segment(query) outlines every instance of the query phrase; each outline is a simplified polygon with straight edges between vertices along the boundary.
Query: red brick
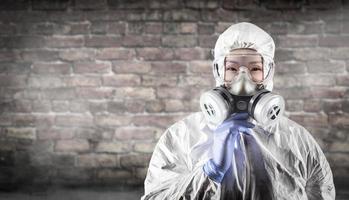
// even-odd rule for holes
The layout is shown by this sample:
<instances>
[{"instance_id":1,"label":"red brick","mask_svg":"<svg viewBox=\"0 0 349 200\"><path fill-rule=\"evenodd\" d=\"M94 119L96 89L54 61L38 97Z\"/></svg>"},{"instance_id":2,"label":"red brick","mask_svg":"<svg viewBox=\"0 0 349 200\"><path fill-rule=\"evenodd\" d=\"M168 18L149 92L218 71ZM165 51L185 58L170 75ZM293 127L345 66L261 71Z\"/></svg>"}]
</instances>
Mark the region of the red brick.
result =
<instances>
[{"instance_id":1,"label":"red brick","mask_svg":"<svg viewBox=\"0 0 349 200\"><path fill-rule=\"evenodd\" d=\"M186 76L181 79L180 80L179 85L182 86L191 86L195 87L198 86L202 87L209 86L213 86L215 85L215 81L213 75L208 75L210 76Z\"/></svg>"},{"instance_id":2,"label":"red brick","mask_svg":"<svg viewBox=\"0 0 349 200\"><path fill-rule=\"evenodd\" d=\"M143 75L142 78L142 85L147 86L173 86L177 85L177 77L170 74L166 75L167 74L164 74L160 76L156 75Z\"/></svg>"},{"instance_id":3,"label":"red brick","mask_svg":"<svg viewBox=\"0 0 349 200\"><path fill-rule=\"evenodd\" d=\"M85 113L89 108L89 106L87 102L83 100L72 100L74 101L70 101L69 109L71 113Z\"/></svg>"},{"instance_id":4,"label":"red brick","mask_svg":"<svg viewBox=\"0 0 349 200\"><path fill-rule=\"evenodd\" d=\"M331 53L331 50L327 48L313 47L309 48L307 48L295 49L293 52L295 59L303 61L318 61L326 59ZM292 60L291 58L290 60Z\"/></svg>"},{"instance_id":5,"label":"red brick","mask_svg":"<svg viewBox=\"0 0 349 200\"><path fill-rule=\"evenodd\" d=\"M45 88L45 90L42 89L40 94L42 99L66 100L70 100L76 98L76 93L74 89L72 88Z\"/></svg>"},{"instance_id":6,"label":"red brick","mask_svg":"<svg viewBox=\"0 0 349 200\"><path fill-rule=\"evenodd\" d=\"M15 113L17 114L13 114L11 118L12 122L13 125L20 126L35 126L37 122L37 121L36 117L31 114L21 114Z\"/></svg>"},{"instance_id":7,"label":"red brick","mask_svg":"<svg viewBox=\"0 0 349 200\"><path fill-rule=\"evenodd\" d=\"M287 99L302 99L309 98L309 97L311 94L312 89L311 91L309 88L302 88L294 87L292 88L284 88L281 90L276 90L274 91L278 93L282 96Z\"/></svg>"},{"instance_id":8,"label":"red brick","mask_svg":"<svg viewBox=\"0 0 349 200\"><path fill-rule=\"evenodd\" d=\"M12 127L8 127L4 129L4 133L6 133L6 137L10 138L21 139L32 140L36 140L36 132L34 128L28 128Z\"/></svg>"},{"instance_id":9,"label":"red brick","mask_svg":"<svg viewBox=\"0 0 349 200\"><path fill-rule=\"evenodd\" d=\"M94 59L95 55L95 54L94 50L88 49L74 49L72 50L66 50L62 51L59 53L59 57L63 60L70 61L89 60Z\"/></svg>"},{"instance_id":10,"label":"red brick","mask_svg":"<svg viewBox=\"0 0 349 200\"><path fill-rule=\"evenodd\" d=\"M146 62L125 61L124 61L116 61L112 63L113 65L113 72L118 73L137 73L135 74L141 73L141 74L150 72L151 68L151 67L150 63Z\"/></svg>"},{"instance_id":11,"label":"red brick","mask_svg":"<svg viewBox=\"0 0 349 200\"><path fill-rule=\"evenodd\" d=\"M341 112L343 110L344 112L343 106L345 106L345 103L343 101L339 100L323 100L323 108L324 112L328 113L332 113Z\"/></svg>"},{"instance_id":12,"label":"red brick","mask_svg":"<svg viewBox=\"0 0 349 200\"><path fill-rule=\"evenodd\" d=\"M24 75L10 75L0 74L0 86L2 87L7 86L11 87L15 87L19 88L24 87L27 85L27 77Z\"/></svg>"},{"instance_id":13,"label":"red brick","mask_svg":"<svg viewBox=\"0 0 349 200\"><path fill-rule=\"evenodd\" d=\"M78 97L84 99L101 99L110 98L112 97L114 92L112 88L92 88L88 87L90 88L80 88L77 90L76 91Z\"/></svg>"},{"instance_id":14,"label":"red brick","mask_svg":"<svg viewBox=\"0 0 349 200\"><path fill-rule=\"evenodd\" d=\"M135 99L150 100L155 99L155 91L153 88L141 87L117 87L119 88L115 88L115 97L121 99Z\"/></svg>"},{"instance_id":15,"label":"red brick","mask_svg":"<svg viewBox=\"0 0 349 200\"><path fill-rule=\"evenodd\" d=\"M228 0L223 0L223 8L228 9L254 9L258 8L258 5L256 1L252 0L245 1L239 0L232 0L234 1Z\"/></svg>"},{"instance_id":16,"label":"red brick","mask_svg":"<svg viewBox=\"0 0 349 200\"><path fill-rule=\"evenodd\" d=\"M186 34L186 33L193 34L197 33L197 24L195 23L181 23L180 26L180 32Z\"/></svg>"},{"instance_id":17,"label":"red brick","mask_svg":"<svg viewBox=\"0 0 349 200\"><path fill-rule=\"evenodd\" d=\"M87 140L79 139L76 139L72 140L57 140L56 143L55 147L55 151L60 152L84 152L89 151L90 147L90 146Z\"/></svg>"},{"instance_id":18,"label":"red brick","mask_svg":"<svg viewBox=\"0 0 349 200\"><path fill-rule=\"evenodd\" d=\"M144 31L144 22L129 22L127 28L127 32L129 35L133 35L142 34Z\"/></svg>"},{"instance_id":19,"label":"red brick","mask_svg":"<svg viewBox=\"0 0 349 200\"><path fill-rule=\"evenodd\" d=\"M51 105L50 101L44 100L41 100L37 101L33 101L31 107L33 112L36 112L47 113L51 111Z\"/></svg>"},{"instance_id":20,"label":"red brick","mask_svg":"<svg viewBox=\"0 0 349 200\"><path fill-rule=\"evenodd\" d=\"M303 109L303 101L301 100L286 100L286 110L289 111L302 111Z\"/></svg>"},{"instance_id":21,"label":"red brick","mask_svg":"<svg viewBox=\"0 0 349 200\"><path fill-rule=\"evenodd\" d=\"M165 103L163 101L157 100L155 101L147 101L146 105L145 106L145 110L150 113L154 113L163 112L165 108Z\"/></svg>"},{"instance_id":22,"label":"red brick","mask_svg":"<svg viewBox=\"0 0 349 200\"><path fill-rule=\"evenodd\" d=\"M56 124L56 125L60 126L71 127L77 127L75 126L84 127L88 127L92 126L93 119L91 116L85 115L58 115L55 120Z\"/></svg>"},{"instance_id":23,"label":"red brick","mask_svg":"<svg viewBox=\"0 0 349 200\"><path fill-rule=\"evenodd\" d=\"M152 47L156 47L160 46L161 42L161 38L160 36L152 35L125 35L122 40L122 42L123 46L130 47L141 47L145 46Z\"/></svg>"},{"instance_id":24,"label":"red brick","mask_svg":"<svg viewBox=\"0 0 349 200\"><path fill-rule=\"evenodd\" d=\"M346 70L345 67L345 63L341 61L312 61L307 63L308 69L309 72L314 73L342 73Z\"/></svg>"},{"instance_id":25,"label":"red brick","mask_svg":"<svg viewBox=\"0 0 349 200\"><path fill-rule=\"evenodd\" d=\"M190 62L188 67L190 72L197 74L209 74L213 76L212 67L212 62L210 61L192 61Z\"/></svg>"},{"instance_id":26,"label":"red brick","mask_svg":"<svg viewBox=\"0 0 349 200\"><path fill-rule=\"evenodd\" d=\"M349 51L349 48L347 47L340 47L338 48L331 48L331 53L330 51L331 57L331 58L338 59L349 59L349 56L347 52Z\"/></svg>"},{"instance_id":27,"label":"red brick","mask_svg":"<svg viewBox=\"0 0 349 200\"><path fill-rule=\"evenodd\" d=\"M37 131L37 135L38 139L43 140L55 140L57 139L62 140L71 139L74 137L74 133L75 129L73 128L65 128L59 127L61 128L55 128L41 129Z\"/></svg>"},{"instance_id":28,"label":"red brick","mask_svg":"<svg viewBox=\"0 0 349 200\"><path fill-rule=\"evenodd\" d=\"M25 61L33 61L31 62L40 61L53 61L58 59L58 53L57 51L47 50L28 50L24 51L21 51L20 56L21 54L21 59ZM1 61L1 57L0 59Z\"/></svg>"},{"instance_id":29,"label":"red brick","mask_svg":"<svg viewBox=\"0 0 349 200\"><path fill-rule=\"evenodd\" d=\"M93 114L102 113L107 111L107 105L105 101L99 101L101 100L92 101L94 100L90 101L89 102L89 111Z\"/></svg>"},{"instance_id":30,"label":"red brick","mask_svg":"<svg viewBox=\"0 0 349 200\"><path fill-rule=\"evenodd\" d=\"M176 9L178 10L166 10L164 13L163 19L166 21L195 21L195 22L199 20L200 18L200 12L195 10L189 9L184 9L180 10Z\"/></svg>"},{"instance_id":31,"label":"red brick","mask_svg":"<svg viewBox=\"0 0 349 200\"><path fill-rule=\"evenodd\" d=\"M146 33L155 34L161 34L163 30L163 24L158 22L153 22L149 23L146 23L144 28L144 32Z\"/></svg>"},{"instance_id":32,"label":"red brick","mask_svg":"<svg viewBox=\"0 0 349 200\"><path fill-rule=\"evenodd\" d=\"M348 86L349 84L349 76L347 75L340 75L336 77L336 81L337 85Z\"/></svg>"},{"instance_id":33,"label":"red brick","mask_svg":"<svg viewBox=\"0 0 349 200\"><path fill-rule=\"evenodd\" d=\"M94 116L94 121L97 126L106 127L110 127L125 126L130 124L131 123L131 119L129 117L118 115L96 115L98 116Z\"/></svg>"},{"instance_id":34,"label":"red brick","mask_svg":"<svg viewBox=\"0 0 349 200\"><path fill-rule=\"evenodd\" d=\"M161 87L157 88L157 94L158 98L163 98L180 99L191 99L194 94L192 89L189 87Z\"/></svg>"},{"instance_id":35,"label":"red brick","mask_svg":"<svg viewBox=\"0 0 349 200\"><path fill-rule=\"evenodd\" d=\"M126 170L114 169L101 169L97 171L97 179L101 179L105 181L108 180L113 180L117 182L122 182L126 180L131 179L133 176L131 172Z\"/></svg>"},{"instance_id":36,"label":"red brick","mask_svg":"<svg viewBox=\"0 0 349 200\"><path fill-rule=\"evenodd\" d=\"M299 81L304 86L335 86L335 79L333 76L325 75L316 75L311 74L307 75L301 76L298 77Z\"/></svg>"},{"instance_id":37,"label":"red brick","mask_svg":"<svg viewBox=\"0 0 349 200\"><path fill-rule=\"evenodd\" d=\"M146 103L141 99L139 100L129 100L125 102L125 107L127 111L127 112L134 113L143 113L145 109L145 105Z\"/></svg>"},{"instance_id":38,"label":"red brick","mask_svg":"<svg viewBox=\"0 0 349 200\"><path fill-rule=\"evenodd\" d=\"M319 46L332 47L340 47L349 46L349 36L345 35L327 35L329 36L324 36L320 37L319 42Z\"/></svg>"},{"instance_id":39,"label":"red brick","mask_svg":"<svg viewBox=\"0 0 349 200\"><path fill-rule=\"evenodd\" d=\"M71 65L67 63L34 63L32 67L32 72L38 74L70 74L71 69Z\"/></svg>"},{"instance_id":40,"label":"red brick","mask_svg":"<svg viewBox=\"0 0 349 200\"><path fill-rule=\"evenodd\" d=\"M168 128L169 126L177 121L183 117L179 115L162 115L152 114L150 115L138 115L133 117L132 122L133 120L134 125L139 126L154 126L162 128Z\"/></svg>"},{"instance_id":41,"label":"red brick","mask_svg":"<svg viewBox=\"0 0 349 200\"><path fill-rule=\"evenodd\" d=\"M98 1L90 0L75 0L75 8L78 9L94 9L92 10L105 9L107 6L107 1L105 0Z\"/></svg>"},{"instance_id":42,"label":"red brick","mask_svg":"<svg viewBox=\"0 0 349 200\"><path fill-rule=\"evenodd\" d=\"M82 47L84 43L83 37L81 36L52 36L47 38L46 37L46 42L45 42L47 47L60 48L78 47Z\"/></svg>"},{"instance_id":43,"label":"red brick","mask_svg":"<svg viewBox=\"0 0 349 200\"><path fill-rule=\"evenodd\" d=\"M107 32L110 34L125 34L126 28L126 24L122 22L118 22L116 23L109 23L108 26Z\"/></svg>"},{"instance_id":44,"label":"red brick","mask_svg":"<svg viewBox=\"0 0 349 200\"><path fill-rule=\"evenodd\" d=\"M165 111L170 112L174 112L189 111L190 109L190 103L189 101L177 100L175 99L165 100Z\"/></svg>"},{"instance_id":45,"label":"red brick","mask_svg":"<svg viewBox=\"0 0 349 200\"><path fill-rule=\"evenodd\" d=\"M49 2L42 0L37 0L32 2L32 9L35 10L64 10L68 8L69 2L68 0L57 1L53 1L49 3Z\"/></svg>"},{"instance_id":46,"label":"red brick","mask_svg":"<svg viewBox=\"0 0 349 200\"><path fill-rule=\"evenodd\" d=\"M105 142L99 142L96 147L96 152L113 153L122 153L129 152L131 148L130 144L123 142L113 142L107 141Z\"/></svg>"},{"instance_id":47,"label":"red brick","mask_svg":"<svg viewBox=\"0 0 349 200\"><path fill-rule=\"evenodd\" d=\"M155 147L156 143L152 142L138 142L136 143L135 143L133 148L135 152L148 153L152 153Z\"/></svg>"},{"instance_id":48,"label":"red brick","mask_svg":"<svg viewBox=\"0 0 349 200\"><path fill-rule=\"evenodd\" d=\"M304 7L308 9L331 9L340 8L342 4L340 0L334 0L329 2L324 0L308 0L304 6Z\"/></svg>"},{"instance_id":49,"label":"red brick","mask_svg":"<svg viewBox=\"0 0 349 200\"><path fill-rule=\"evenodd\" d=\"M117 157L116 155L102 154L82 154L84 155L79 155L77 158L77 166L80 167L96 168L107 167L114 167L119 166Z\"/></svg>"},{"instance_id":50,"label":"red brick","mask_svg":"<svg viewBox=\"0 0 349 200\"><path fill-rule=\"evenodd\" d=\"M79 62L75 63L73 68L74 73L79 73L77 74L84 73L101 73L99 74L109 73L111 70L111 63L107 62L88 62L84 61L86 62Z\"/></svg>"},{"instance_id":51,"label":"red brick","mask_svg":"<svg viewBox=\"0 0 349 200\"><path fill-rule=\"evenodd\" d=\"M162 46L169 47L193 47L197 46L198 43L197 38L196 36L188 35L166 35L162 37Z\"/></svg>"},{"instance_id":52,"label":"red brick","mask_svg":"<svg viewBox=\"0 0 349 200\"><path fill-rule=\"evenodd\" d=\"M110 86L129 86L140 85L141 80L139 76L138 75L130 74L115 74L117 75L107 76L103 76L103 85Z\"/></svg>"},{"instance_id":53,"label":"red brick","mask_svg":"<svg viewBox=\"0 0 349 200\"><path fill-rule=\"evenodd\" d=\"M144 167L148 166L149 161L150 163L151 154L132 154L128 155L125 155L120 157L120 162L122 167L126 168L135 167Z\"/></svg>"},{"instance_id":54,"label":"red brick","mask_svg":"<svg viewBox=\"0 0 349 200\"><path fill-rule=\"evenodd\" d=\"M101 85L101 82L99 77L93 76L69 76L64 78L64 81L66 85L71 87L82 86L97 86Z\"/></svg>"},{"instance_id":55,"label":"red brick","mask_svg":"<svg viewBox=\"0 0 349 200\"><path fill-rule=\"evenodd\" d=\"M124 102L120 101L111 101L107 103L107 109L109 113L120 114L124 113L126 110Z\"/></svg>"},{"instance_id":56,"label":"red brick","mask_svg":"<svg viewBox=\"0 0 349 200\"><path fill-rule=\"evenodd\" d=\"M206 53L203 49L199 48L177 48L175 51L175 58L181 60L203 60L207 58L207 56L205 56L209 53L207 51Z\"/></svg>"},{"instance_id":57,"label":"red brick","mask_svg":"<svg viewBox=\"0 0 349 200\"><path fill-rule=\"evenodd\" d=\"M203 23L201 24L202 23L198 24L198 33L201 34L205 34L210 35L215 33L215 25L210 23Z\"/></svg>"},{"instance_id":58,"label":"red brick","mask_svg":"<svg viewBox=\"0 0 349 200\"><path fill-rule=\"evenodd\" d=\"M84 33L89 32L90 26L91 24L88 22L81 22L83 23L78 22L76 23L70 23L69 26L70 28L69 33L73 35L77 35L86 34Z\"/></svg>"},{"instance_id":59,"label":"red brick","mask_svg":"<svg viewBox=\"0 0 349 200\"><path fill-rule=\"evenodd\" d=\"M318 37L313 35L290 35L286 36L281 36L277 37L276 46L277 44L279 48L283 48L302 47L314 47L318 45Z\"/></svg>"},{"instance_id":60,"label":"red brick","mask_svg":"<svg viewBox=\"0 0 349 200\"><path fill-rule=\"evenodd\" d=\"M276 74L280 74L284 75L291 74L297 75L295 74L303 74L307 71L307 67L306 67L305 63L301 62L297 62L291 61L289 62L279 62L276 64L275 71Z\"/></svg>"},{"instance_id":61,"label":"red brick","mask_svg":"<svg viewBox=\"0 0 349 200\"><path fill-rule=\"evenodd\" d=\"M57 112L65 112L69 111L69 105L67 101L59 101L53 100L51 104L52 104L52 111Z\"/></svg>"},{"instance_id":62,"label":"red brick","mask_svg":"<svg viewBox=\"0 0 349 200\"><path fill-rule=\"evenodd\" d=\"M331 125L344 126L349 126L349 114L347 113L336 114L338 113L334 114L332 114L329 116L329 120Z\"/></svg>"},{"instance_id":63,"label":"red brick","mask_svg":"<svg viewBox=\"0 0 349 200\"><path fill-rule=\"evenodd\" d=\"M141 60L172 60L174 56L173 50L170 48L140 48L136 50L137 54L137 57Z\"/></svg>"},{"instance_id":64,"label":"red brick","mask_svg":"<svg viewBox=\"0 0 349 200\"><path fill-rule=\"evenodd\" d=\"M145 127L120 127L115 130L114 139L119 140L153 140L155 135L159 132L159 129L155 128Z\"/></svg>"},{"instance_id":65,"label":"red brick","mask_svg":"<svg viewBox=\"0 0 349 200\"><path fill-rule=\"evenodd\" d=\"M181 73L185 73L187 68L186 64L177 62L179 63L170 62L172 63L166 62L152 62L151 64L152 68L151 73L154 74L160 74L165 73L163 74Z\"/></svg>"},{"instance_id":66,"label":"red brick","mask_svg":"<svg viewBox=\"0 0 349 200\"><path fill-rule=\"evenodd\" d=\"M97 54L96 58L102 60L129 60L135 56L135 53L133 49L108 48L104 48L97 52Z\"/></svg>"},{"instance_id":67,"label":"red brick","mask_svg":"<svg viewBox=\"0 0 349 200\"><path fill-rule=\"evenodd\" d=\"M86 36L85 39L85 46L88 47L120 47L122 42L122 38L119 36Z\"/></svg>"},{"instance_id":68,"label":"red brick","mask_svg":"<svg viewBox=\"0 0 349 200\"><path fill-rule=\"evenodd\" d=\"M27 86L29 87L38 88L51 88L64 87L65 85L65 84L61 78L53 76L42 76L44 77L38 76L33 76L29 77Z\"/></svg>"},{"instance_id":69,"label":"red brick","mask_svg":"<svg viewBox=\"0 0 349 200\"><path fill-rule=\"evenodd\" d=\"M304 101L304 108L303 106L304 111L309 112L318 112L322 110L323 104L321 100L317 99L309 99L309 98Z\"/></svg>"},{"instance_id":70,"label":"red brick","mask_svg":"<svg viewBox=\"0 0 349 200\"><path fill-rule=\"evenodd\" d=\"M204 36L199 36L199 46L201 47L214 48L215 45L218 38L218 36L214 35L213 36L209 36L203 35Z\"/></svg>"},{"instance_id":71,"label":"red brick","mask_svg":"<svg viewBox=\"0 0 349 200\"><path fill-rule=\"evenodd\" d=\"M345 88L330 87L316 87L318 88L313 88L309 94L307 94L314 98L343 98L345 94L346 90Z\"/></svg>"}]
</instances>

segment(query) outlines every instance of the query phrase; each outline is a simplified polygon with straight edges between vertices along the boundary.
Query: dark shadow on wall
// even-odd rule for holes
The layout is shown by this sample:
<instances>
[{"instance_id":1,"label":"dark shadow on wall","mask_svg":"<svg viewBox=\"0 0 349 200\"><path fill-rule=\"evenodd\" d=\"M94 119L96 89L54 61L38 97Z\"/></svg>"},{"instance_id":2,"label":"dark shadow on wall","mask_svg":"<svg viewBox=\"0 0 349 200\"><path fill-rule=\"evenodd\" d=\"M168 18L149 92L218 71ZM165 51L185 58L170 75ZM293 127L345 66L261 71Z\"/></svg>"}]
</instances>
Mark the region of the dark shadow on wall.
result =
<instances>
[{"instance_id":1,"label":"dark shadow on wall","mask_svg":"<svg viewBox=\"0 0 349 200\"><path fill-rule=\"evenodd\" d=\"M108 0L96 1L68 0L15 0L5 0L0 3L0 190L8 191L35 186L39 190L45 190L52 185L79 186L101 186L121 185L142 186L152 150L161 132L179 118L191 112L198 111L197 99L200 93L213 85L210 64L209 51L213 46L218 34L234 22L241 21L251 21L271 32L278 46L275 57L280 67L277 72L279 87L275 88L288 99L288 109L291 113L291 118L310 129L325 151L335 172L337 185L348 185L339 178L344 174L348 178L349 168L347 154L348 106L348 80L345 75L348 71L347 63L348 37L344 35L349 29L344 21L348 18L346 1L320 1L302 0L287 1L271 0L255 1L171 0L137 1ZM332 74L318 81L312 75L308 81L301 82L289 76L295 74L300 76L316 70ZM331 48L340 48L331 55L333 60L317 62L311 59L322 59ZM310 54L308 50L314 48L316 53ZM326 71L329 65L333 66L332 71ZM306 114L299 114L304 107ZM301 83L311 86L297 85Z\"/></svg>"}]
</instances>

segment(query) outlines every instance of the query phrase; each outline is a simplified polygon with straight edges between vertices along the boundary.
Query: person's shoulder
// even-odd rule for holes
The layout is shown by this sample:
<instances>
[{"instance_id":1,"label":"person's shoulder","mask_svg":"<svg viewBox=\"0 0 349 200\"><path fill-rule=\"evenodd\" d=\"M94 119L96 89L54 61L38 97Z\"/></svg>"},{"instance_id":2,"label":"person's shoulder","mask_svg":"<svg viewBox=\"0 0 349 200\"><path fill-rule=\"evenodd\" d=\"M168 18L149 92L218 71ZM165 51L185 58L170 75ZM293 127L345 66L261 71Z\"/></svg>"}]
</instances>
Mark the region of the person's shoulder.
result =
<instances>
[{"instance_id":1,"label":"person's shoulder","mask_svg":"<svg viewBox=\"0 0 349 200\"><path fill-rule=\"evenodd\" d=\"M312 135L305 127L293 120L285 116L283 116L280 120L279 124L278 122L279 129L282 133L289 134L289 136L297 140L299 145L301 145L305 147L306 149L311 150L315 147L319 146L318 145L318 144Z\"/></svg>"}]
</instances>

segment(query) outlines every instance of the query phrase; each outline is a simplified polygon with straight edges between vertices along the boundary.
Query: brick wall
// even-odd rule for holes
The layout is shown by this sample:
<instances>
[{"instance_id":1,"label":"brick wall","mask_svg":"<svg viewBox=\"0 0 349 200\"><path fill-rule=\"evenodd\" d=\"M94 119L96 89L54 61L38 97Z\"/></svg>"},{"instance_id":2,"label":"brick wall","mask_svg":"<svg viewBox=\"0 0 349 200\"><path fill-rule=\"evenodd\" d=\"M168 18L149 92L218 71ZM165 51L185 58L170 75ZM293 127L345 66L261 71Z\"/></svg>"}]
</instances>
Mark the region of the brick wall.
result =
<instances>
[{"instance_id":1,"label":"brick wall","mask_svg":"<svg viewBox=\"0 0 349 200\"><path fill-rule=\"evenodd\" d=\"M262 27L272 35L276 43L276 64L275 91L280 93L286 98L288 115L310 131L325 151L336 177L349 176L349 144L348 140L349 114L349 76L349 5L339 1L297 1L269 0L251 1L225 0L218 1L156 0L152 1L60 0L4 0L0 4L0 189L31 184L119 184L142 185L150 156L158 138L169 125L192 112L199 110L198 101L200 93L211 88L214 84L210 66L210 51L220 33L233 23L244 21L250 21Z\"/></svg>"}]
</instances>

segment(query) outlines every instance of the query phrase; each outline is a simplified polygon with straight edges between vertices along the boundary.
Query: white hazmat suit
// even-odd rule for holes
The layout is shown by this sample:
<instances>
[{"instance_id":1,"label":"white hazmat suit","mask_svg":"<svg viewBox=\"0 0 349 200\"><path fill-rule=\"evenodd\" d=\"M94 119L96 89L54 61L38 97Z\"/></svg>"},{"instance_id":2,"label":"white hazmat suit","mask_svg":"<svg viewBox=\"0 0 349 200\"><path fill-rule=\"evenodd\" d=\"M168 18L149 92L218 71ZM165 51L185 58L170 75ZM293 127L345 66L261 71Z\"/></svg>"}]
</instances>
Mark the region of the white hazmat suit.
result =
<instances>
[{"instance_id":1,"label":"white hazmat suit","mask_svg":"<svg viewBox=\"0 0 349 200\"><path fill-rule=\"evenodd\" d=\"M155 199L159 200L198 199L245 199L254 200L258 199L297 200L317 200L326 199L330 200L335 199L335 191L331 169L321 149L314 139L306 129L284 116L276 123L269 126L263 126L254 120L255 127L251 130L255 143L251 144L242 136L240 141L245 157L245 171L243 183L243 189L237 187L235 175L231 172L224 178L222 183L218 183L209 178L203 171L203 166L212 156L211 148L213 141L213 126L206 121L201 111L192 114L169 127L160 138L154 150L149 166L145 182L145 193L141 200ZM240 23L231 26L219 37L215 46L215 56L213 70L217 86L223 85L224 69L223 63L226 53L237 48L253 48L263 56L265 76L269 76L264 83L266 89L272 91L273 61L275 47L272 38L260 28L250 23ZM259 148L259 155L253 153L255 148ZM240 162L234 156L233 162Z\"/></svg>"}]
</instances>

